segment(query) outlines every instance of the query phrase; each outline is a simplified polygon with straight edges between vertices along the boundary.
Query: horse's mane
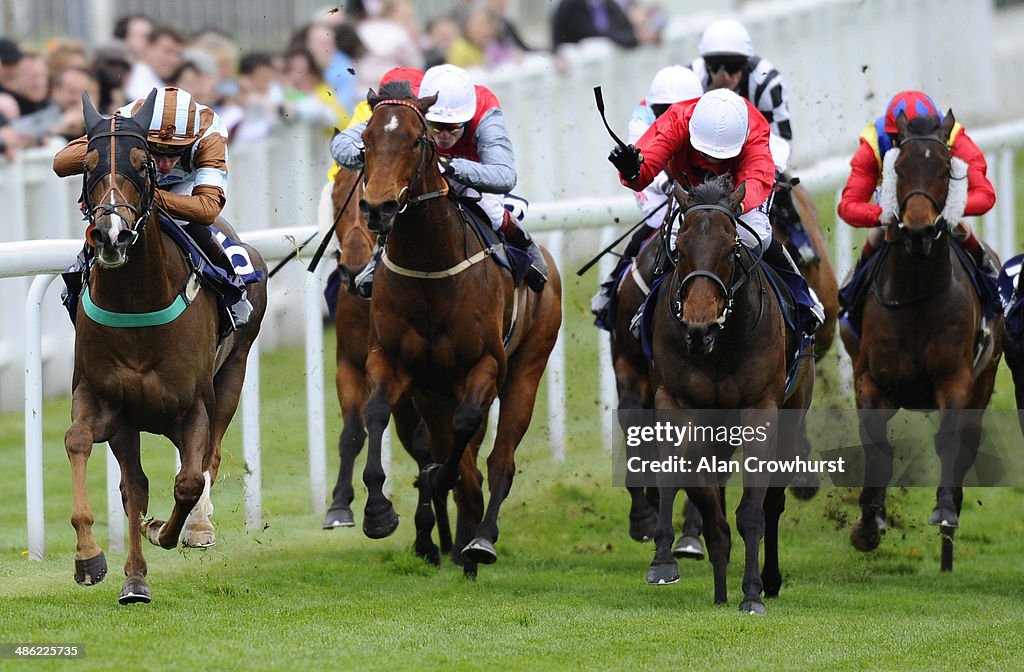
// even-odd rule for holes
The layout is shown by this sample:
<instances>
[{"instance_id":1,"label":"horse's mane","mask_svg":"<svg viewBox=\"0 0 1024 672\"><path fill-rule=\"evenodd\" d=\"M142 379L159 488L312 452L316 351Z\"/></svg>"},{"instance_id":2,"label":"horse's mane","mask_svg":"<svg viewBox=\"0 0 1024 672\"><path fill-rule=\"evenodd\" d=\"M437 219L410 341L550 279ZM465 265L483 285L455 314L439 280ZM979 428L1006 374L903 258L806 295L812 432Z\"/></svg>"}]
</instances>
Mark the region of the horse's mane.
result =
<instances>
[{"instance_id":1,"label":"horse's mane","mask_svg":"<svg viewBox=\"0 0 1024 672\"><path fill-rule=\"evenodd\" d=\"M941 123L937 117L933 116L919 116L912 119L908 122L908 135L913 136L931 136L940 134Z\"/></svg>"},{"instance_id":2,"label":"horse's mane","mask_svg":"<svg viewBox=\"0 0 1024 672\"><path fill-rule=\"evenodd\" d=\"M718 176L709 176L704 182L693 189L690 201L693 205L700 204L717 204L732 194L734 189L731 175L726 174Z\"/></svg>"},{"instance_id":3,"label":"horse's mane","mask_svg":"<svg viewBox=\"0 0 1024 672\"><path fill-rule=\"evenodd\" d=\"M406 80L394 80L381 86L380 90L375 94L371 91L367 97L367 101L371 108L375 107L379 103L384 100L391 100L414 99L415 96L412 90L410 82Z\"/></svg>"}]
</instances>

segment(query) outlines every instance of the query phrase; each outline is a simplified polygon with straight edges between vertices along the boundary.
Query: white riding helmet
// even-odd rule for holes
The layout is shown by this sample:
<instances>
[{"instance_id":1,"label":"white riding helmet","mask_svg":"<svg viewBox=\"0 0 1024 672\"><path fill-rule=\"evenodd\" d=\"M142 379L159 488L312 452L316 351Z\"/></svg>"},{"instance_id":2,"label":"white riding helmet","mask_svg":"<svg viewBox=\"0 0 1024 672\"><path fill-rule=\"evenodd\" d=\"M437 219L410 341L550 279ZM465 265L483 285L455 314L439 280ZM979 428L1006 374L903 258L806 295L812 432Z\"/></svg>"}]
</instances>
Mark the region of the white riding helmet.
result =
<instances>
[{"instance_id":1,"label":"white riding helmet","mask_svg":"<svg viewBox=\"0 0 1024 672\"><path fill-rule=\"evenodd\" d=\"M744 26L735 20L724 19L713 22L707 27L702 35L699 45L699 52L702 57L713 55L742 55L748 57L755 55L751 38Z\"/></svg>"},{"instance_id":2,"label":"white riding helmet","mask_svg":"<svg viewBox=\"0 0 1024 672\"><path fill-rule=\"evenodd\" d=\"M670 104L699 97L703 92L702 85L697 75L691 69L678 65L674 65L663 68L657 72L652 81L646 99L647 105L662 104Z\"/></svg>"},{"instance_id":3,"label":"white riding helmet","mask_svg":"<svg viewBox=\"0 0 1024 672\"><path fill-rule=\"evenodd\" d=\"M436 103L430 107L425 116L427 120L442 123L461 123L470 121L476 113L476 96L475 87L467 72L461 68L450 64L443 64L428 69L424 75L420 87L419 97L426 97L437 94L438 98Z\"/></svg>"},{"instance_id":4,"label":"white riding helmet","mask_svg":"<svg viewBox=\"0 0 1024 672\"><path fill-rule=\"evenodd\" d=\"M689 122L690 143L697 150L717 159L727 159L737 156L742 149L748 135L748 116L747 103L731 90L715 89L703 95L696 104Z\"/></svg>"}]
</instances>

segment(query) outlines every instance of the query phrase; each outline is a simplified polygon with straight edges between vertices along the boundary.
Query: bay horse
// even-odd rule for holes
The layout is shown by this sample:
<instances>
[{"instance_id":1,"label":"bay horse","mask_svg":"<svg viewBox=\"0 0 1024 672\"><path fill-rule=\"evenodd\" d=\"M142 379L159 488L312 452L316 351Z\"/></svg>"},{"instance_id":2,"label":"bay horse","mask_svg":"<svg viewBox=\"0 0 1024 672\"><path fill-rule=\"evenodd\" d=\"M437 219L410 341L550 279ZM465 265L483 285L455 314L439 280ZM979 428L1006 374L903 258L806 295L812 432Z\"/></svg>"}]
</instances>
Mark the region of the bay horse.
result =
<instances>
[{"instance_id":1,"label":"bay horse","mask_svg":"<svg viewBox=\"0 0 1024 672\"><path fill-rule=\"evenodd\" d=\"M639 340L631 334L632 320L648 295L656 267L663 269L670 263L668 231L663 228L642 249L619 284L616 297L617 305L614 328L611 333L611 357L616 379L620 410L654 409L654 394L650 384L647 361ZM838 307L838 286L821 229L819 216L810 193L800 184L792 185L786 179L786 184L775 188L790 190L792 204L809 237L819 260L799 269L822 303L825 319L815 335L815 358L819 361L830 348L834 339ZM653 539L657 517L657 489L636 486L626 486L631 498L629 533L634 540L642 542ZM675 557L702 560L705 555L700 540L702 523L699 511L688 500L685 506L681 536L673 549ZM794 486L790 492L799 499L810 499L817 492L815 486L799 487ZM773 227L773 236L785 245L786 241L779 227ZM671 219L671 208L667 208L665 220Z\"/></svg>"},{"instance_id":2,"label":"bay horse","mask_svg":"<svg viewBox=\"0 0 1024 672\"><path fill-rule=\"evenodd\" d=\"M674 194L685 215L676 240L677 264L663 282L653 307L651 383L655 410L687 413L716 409L735 411L742 426L767 426L764 445L747 444L746 455L763 459L790 458L803 452L804 413L811 402L814 380L813 358L803 358L787 398L787 355L799 347L797 336L787 330L780 304L752 253L741 244L737 231L746 187L742 183L734 190L729 175L709 179L689 193L678 187ZM785 505L785 487L767 487L766 476L747 474L737 513L737 528L745 544L742 612L765 614L761 591L770 598L778 595L782 582L778 561L778 522ZM684 487L687 495L700 511L708 554L713 567L715 603L727 603L726 569L731 547L729 527L724 516L719 484L712 482ZM655 536L656 550L647 577L648 584L661 585L677 582L680 574L672 551L674 536L672 510L679 487L659 482L659 506ZM780 409L797 411L799 421L777 422ZM761 536L766 540L764 570L758 571Z\"/></svg>"},{"instance_id":3,"label":"bay horse","mask_svg":"<svg viewBox=\"0 0 1024 672\"><path fill-rule=\"evenodd\" d=\"M357 208L345 205L361 198L362 184L357 173L342 169L335 176L330 195L334 213L334 233L339 244L338 273L341 286L335 304L336 350L336 389L343 420L343 428L338 442L339 468L330 506L325 516L322 528L352 527L355 523L351 505L354 498L353 481L354 463L366 440L364 411L369 391L365 369L369 328L370 302L346 290L370 259L375 237L371 234ZM397 433L402 444L422 469L431 462L425 427L412 405L407 401L394 409ZM452 544L445 497L434 502L437 513L441 554L450 552Z\"/></svg>"},{"instance_id":4,"label":"bay horse","mask_svg":"<svg viewBox=\"0 0 1024 672\"><path fill-rule=\"evenodd\" d=\"M118 601L123 604L152 601L141 545L142 536L166 549L175 548L185 527L184 544L204 547L214 543L209 494L219 469L221 441L238 405L249 350L257 335L266 306L266 266L256 249L245 246L254 267L264 273L262 281L248 285L248 298L253 307L249 322L219 341L219 310L216 297L196 278L182 252L160 228L154 206L156 175L146 136L154 110L155 90L133 117L101 117L86 93L84 103L88 142L83 190L84 208L90 222L86 236L97 257L77 309L71 423L64 439L72 470L73 502L71 521L76 531L75 580L82 585L96 585L107 573L106 559L92 532L94 517L87 498L86 468L94 443L108 442L120 465L122 502L128 519L129 546L125 569L126 579ZM149 491L139 452L141 431L164 435L176 446L182 463L174 485L174 507L167 521L147 519ZM155 319L153 325L107 326L91 319L86 303L129 321L171 312L178 317ZM237 234L221 219L216 225L237 241Z\"/></svg>"},{"instance_id":5,"label":"bay horse","mask_svg":"<svg viewBox=\"0 0 1024 672\"><path fill-rule=\"evenodd\" d=\"M887 153L881 202L892 241L864 304L861 339L844 326L840 332L853 366L860 435L865 455L865 484L860 497L861 515L851 531L851 543L861 552L876 549L885 526L886 487L893 475L893 449L887 438L887 424L900 408L925 412L939 410L939 430L935 436L935 447L942 469L930 524L940 526L942 536L940 570L953 570L953 536L959 524L965 474L975 460L981 439L981 417L991 397L1002 348L1003 319L998 314L991 324L991 343L976 359L975 343L982 321L982 305L950 241L949 228L959 221L966 198L966 169L954 179L950 172L955 168L947 143L955 118L950 110L941 122L935 117L919 117L909 121L901 112L897 120L899 147ZM956 197L950 197L958 189L963 193Z\"/></svg>"},{"instance_id":6,"label":"bay horse","mask_svg":"<svg viewBox=\"0 0 1024 672\"><path fill-rule=\"evenodd\" d=\"M552 272L542 293L514 286L511 276L487 258L490 253L474 234L456 202L446 197L447 185L438 168L437 148L429 137L424 115L437 97L415 98L406 82L394 82L367 96L373 112L363 135L365 150L365 183L360 208L370 230L387 236L382 263L377 272L370 308L370 325L366 366L371 392L366 408L369 445L364 481L369 491L362 530L371 538L385 538L397 529L398 517L382 490L384 475L380 459L381 437L393 409L410 398L427 426L433 463L423 470L419 479L420 501L415 517L418 554L434 546L430 536L434 522L429 500L454 489L458 513L452 558L468 577L475 577L478 565L497 561L498 515L515 475L514 453L529 426L538 385L561 324L561 281L548 252L544 252ZM495 398L501 399L496 438L488 462L489 503L484 515L480 472L475 463L486 425L486 414Z\"/></svg>"}]
</instances>

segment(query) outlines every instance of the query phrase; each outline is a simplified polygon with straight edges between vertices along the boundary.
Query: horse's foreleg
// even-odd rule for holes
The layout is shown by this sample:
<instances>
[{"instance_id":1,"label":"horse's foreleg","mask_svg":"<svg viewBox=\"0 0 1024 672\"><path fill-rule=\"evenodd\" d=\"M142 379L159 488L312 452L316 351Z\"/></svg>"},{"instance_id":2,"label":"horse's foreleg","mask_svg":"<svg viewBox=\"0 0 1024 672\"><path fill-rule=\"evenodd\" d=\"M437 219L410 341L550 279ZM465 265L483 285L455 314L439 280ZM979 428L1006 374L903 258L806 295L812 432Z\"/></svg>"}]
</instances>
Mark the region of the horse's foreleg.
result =
<instances>
[{"instance_id":1,"label":"horse's foreleg","mask_svg":"<svg viewBox=\"0 0 1024 672\"><path fill-rule=\"evenodd\" d=\"M640 411L651 406L649 382L644 374L639 371L628 356L615 357L614 363L619 401L618 411ZM626 477L626 486L631 498L629 517L629 536L638 543L653 540L657 521L657 510L646 495L646 490L640 483L641 476L627 472ZM629 433L628 421L631 413L617 415L624 435ZM627 461L636 451L627 444L625 448Z\"/></svg>"},{"instance_id":2,"label":"horse's foreleg","mask_svg":"<svg viewBox=\"0 0 1024 672\"><path fill-rule=\"evenodd\" d=\"M673 548L673 556L681 559L685 558L699 560L703 560L705 554L700 538L703 528L703 518L698 508L688 497L683 508L683 520L680 538Z\"/></svg>"},{"instance_id":3,"label":"horse's foreleg","mask_svg":"<svg viewBox=\"0 0 1024 672\"><path fill-rule=\"evenodd\" d=\"M891 480L893 471L893 449L887 438L887 426L896 411L884 405L880 390L865 372L856 378L856 389L859 419L859 431L865 458L864 486L860 496L861 515L851 529L851 543L858 550L866 552L878 547L881 535L886 527L885 503L887 486Z\"/></svg>"},{"instance_id":4,"label":"horse's foreleg","mask_svg":"<svg viewBox=\"0 0 1024 672\"><path fill-rule=\"evenodd\" d=\"M147 537L165 549L174 548L178 543L186 520L202 495L209 481L209 477L203 473L203 463L210 437L210 410L204 402L200 400L185 417L183 430L178 444L181 461L181 468L175 480L174 491L175 504L166 522L154 521L146 526Z\"/></svg>"},{"instance_id":5,"label":"horse's foreleg","mask_svg":"<svg viewBox=\"0 0 1024 672\"><path fill-rule=\"evenodd\" d=\"M744 612L754 614L765 614L765 609L761 596L763 587L758 560L760 543L765 529L764 501L768 487L744 487L743 495L736 511L737 529L743 539L745 548L745 562L742 586L744 596L739 608Z\"/></svg>"},{"instance_id":6,"label":"horse's foreleg","mask_svg":"<svg viewBox=\"0 0 1024 672\"><path fill-rule=\"evenodd\" d=\"M939 429L935 437L935 447L941 463L940 483L936 493L936 505L931 515L930 524L940 526L941 542L940 571L953 571L953 538L958 527L963 495L963 482L966 474L975 461L981 439L983 409L964 409L973 381L965 367L965 373L957 380L948 382L939 392L938 399L941 409Z\"/></svg>"},{"instance_id":7,"label":"horse's foreleg","mask_svg":"<svg viewBox=\"0 0 1024 672\"><path fill-rule=\"evenodd\" d=\"M372 350L367 362L367 370L372 383L372 391L366 406L365 415L369 438L367 459L362 478L369 491L364 510L363 532L367 537L375 539L386 538L398 528L399 520L391 503L383 493L383 486L386 478L381 455L383 434L386 430L393 408L407 393L408 379L400 379L380 357L375 357Z\"/></svg>"},{"instance_id":8,"label":"horse's foreleg","mask_svg":"<svg viewBox=\"0 0 1024 672\"><path fill-rule=\"evenodd\" d=\"M148 567L142 551L142 523L148 510L149 488L148 480L142 468L140 450L140 437L138 432L123 430L110 440L110 446L120 465L121 476L120 487L123 506L128 522L128 556L124 567L126 578L119 599L120 604L139 603L147 603L151 601L151 592L146 580Z\"/></svg>"},{"instance_id":9,"label":"horse's foreleg","mask_svg":"<svg viewBox=\"0 0 1024 672\"><path fill-rule=\"evenodd\" d=\"M94 516L88 501L87 474L87 465L95 438L92 424L98 412L97 404L83 382L74 391L72 410L73 421L65 436L65 447L71 465L73 502L71 522L76 531L77 539L75 558L75 581L83 585L93 585L103 580L107 572L107 565L101 548L95 541L92 531Z\"/></svg>"},{"instance_id":10,"label":"horse's foreleg","mask_svg":"<svg viewBox=\"0 0 1024 672\"><path fill-rule=\"evenodd\" d=\"M416 462L421 474L425 467L431 463L431 454L427 441L426 426L422 422L410 400L395 406L393 413L397 435L403 446ZM431 536L435 522L433 503L428 488L418 478L416 484L419 495L414 521L416 528L415 553L432 564L439 565L441 551L433 541ZM445 527L447 528L447 511L443 509L448 498L444 497L439 506L438 517L443 515ZM443 539L447 532L448 544L446 551L451 549L450 530L446 529L439 533Z\"/></svg>"},{"instance_id":11,"label":"horse's foreleg","mask_svg":"<svg viewBox=\"0 0 1024 672\"><path fill-rule=\"evenodd\" d=\"M361 451L367 437L364 424L363 410L367 402L366 381L363 371L342 358L339 358L336 379L337 391L342 410L343 426L338 445L340 462L336 483L332 496L332 502L323 521L323 529L354 526L354 518L351 507L354 496L353 484L355 459Z\"/></svg>"},{"instance_id":12,"label":"horse's foreleg","mask_svg":"<svg viewBox=\"0 0 1024 672\"><path fill-rule=\"evenodd\" d=\"M724 514L722 494L725 490L715 486L707 487L687 487L686 492L689 499L700 512L704 521L703 534L707 545L708 555L713 568L714 586L714 603L719 604L727 604L727 567L731 550L731 532Z\"/></svg>"},{"instance_id":13,"label":"horse's foreleg","mask_svg":"<svg viewBox=\"0 0 1024 672\"><path fill-rule=\"evenodd\" d=\"M779 565L778 548L779 520L785 508L785 488L779 487L768 488L764 503L765 520L764 549L765 556L761 576L765 597L777 597L782 586L782 578Z\"/></svg>"}]
</instances>

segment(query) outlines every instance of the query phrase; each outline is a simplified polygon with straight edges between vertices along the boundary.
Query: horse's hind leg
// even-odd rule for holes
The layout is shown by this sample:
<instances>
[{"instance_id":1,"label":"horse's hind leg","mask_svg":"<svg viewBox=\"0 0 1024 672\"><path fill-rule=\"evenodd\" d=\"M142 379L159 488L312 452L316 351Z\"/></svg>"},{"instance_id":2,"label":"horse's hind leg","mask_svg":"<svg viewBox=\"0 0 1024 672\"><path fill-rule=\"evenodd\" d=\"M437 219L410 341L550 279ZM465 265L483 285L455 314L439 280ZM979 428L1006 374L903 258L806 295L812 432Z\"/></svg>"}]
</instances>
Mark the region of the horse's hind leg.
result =
<instances>
[{"instance_id":1,"label":"horse's hind leg","mask_svg":"<svg viewBox=\"0 0 1024 672\"><path fill-rule=\"evenodd\" d=\"M714 604L727 604L727 567L731 550L731 532L724 514L723 499L724 490L716 486L709 487L687 487L686 492L689 499L701 513L704 522L703 531L709 558L713 567L714 587Z\"/></svg>"},{"instance_id":2,"label":"horse's hind leg","mask_svg":"<svg viewBox=\"0 0 1024 672\"><path fill-rule=\"evenodd\" d=\"M936 493L936 506L932 513L930 523L940 527L941 543L940 571L953 571L954 537L958 527L963 498L963 479L975 461L981 440L983 410L965 409L944 411L936 439L936 447L942 461L942 472L941 481Z\"/></svg>"},{"instance_id":3,"label":"horse's hind leg","mask_svg":"<svg viewBox=\"0 0 1024 672\"><path fill-rule=\"evenodd\" d=\"M886 526L885 500L887 487L892 478L893 466L893 449L887 438L887 424L896 411L882 407L879 390L865 374L857 377L857 389L859 413L859 430L865 457L865 483L860 496L861 515L851 529L851 543L858 550L865 552L873 550L879 546L881 535Z\"/></svg>"},{"instance_id":4,"label":"horse's hind leg","mask_svg":"<svg viewBox=\"0 0 1024 672\"><path fill-rule=\"evenodd\" d=\"M110 440L110 446L119 463L121 474L120 487L123 506L128 522L128 554L124 568L126 577L119 599L120 604L141 603L149 603L151 599L151 592L146 579L148 567L142 551L142 523L148 510L149 490L148 479L143 470L141 462L139 433L123 430Z\"/></svg>"},{"instance_id":5,"label":"horse's hind leg","mask_svg":"<svg viewBox=\"0 0 1024 672\"><path fill-rule=\"evenodd\" d=\"M363 414L367 399L366 382L363 371L340 357L337 366L336 385L342 410L343 427L338 446L340 460L338 474L332 497L332 502L323 521L323 529L354 526L354 518L351 508L351 504L354 498L353 481L355 459L361 451L367 437Z\"/></svg>"},{"instance_id":6,"label":"horse's hind leg","mask_svg":"<svg viewBox=\"0 0 1024 672\"><path fill-rule=\"evenodd\" d=\"M87 465L94 441L93 422L98 412L97 403L84 383L79 383L74 392L72 408L73 421L65 435L65 447L71 466L73 503L71 521L77 536L75 559L75 581L82 585L93 585L103 580L107 572L107 564L101 548L96 542L92 532L94 517L88 501L87 474Z\"/></svg>"},{"instance_id":7,"label":"horse's hind leg","mask_svg":"<svg viewBox=\"0 0 1024 672\"><path fill-rule=\"evenodd\" d=\"M432 461L429 447L426 443L426 429L411 402L407 401L395 406L394 413L396 431L402 444L418 465L420 473ZM416 537L414 548L416 555L435 565L440 565L440 550L431 537L435 521L429 490L417 477L416 484L419 493L419 497L415 515ZM451 548L450 531L446 529L449 538L448 549ZM445 515L445 526L448 521Z\"/></svg>"},{"instance_id":8,"label":"horse's hind leg","mask_svg":"<svg viewBox=\"0 0 1024 672\"><path fill-rule=\"evenodd\" d=\"M681 535L678 541L674 546L672 552L674 557L682 559L687 558L697 560L703 560L705 553L700 538L703 526L703 520L699 509L688 497L683 508L683 521Z\"/></svg>"},{"instance_id":9,"label":"horse's hind leg","mask_svg":"<svg viewBox=\"0 0 1024 672\"><path fill-rule=\"evenodd\" d=\"M645 376L640 373L629 358L621 356L614 359L619 401L618 410L628 412L619 416L620 422L628 423L621 428L625 435L629 432L628 420L632 414L628 411L640 411L650 406L650 386ZM648 497L644 486L632 483L639 476L627 472L626 486L631 498L631 504L629 514L629 534L632 539L639 542L645 542L653 539L657 522L657 510ZM626 444L627 458L632 456L632 449Z\"/></svg>"}]
</instances>

